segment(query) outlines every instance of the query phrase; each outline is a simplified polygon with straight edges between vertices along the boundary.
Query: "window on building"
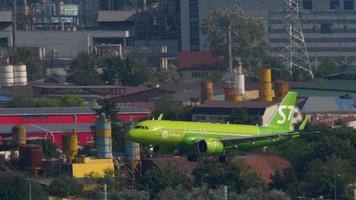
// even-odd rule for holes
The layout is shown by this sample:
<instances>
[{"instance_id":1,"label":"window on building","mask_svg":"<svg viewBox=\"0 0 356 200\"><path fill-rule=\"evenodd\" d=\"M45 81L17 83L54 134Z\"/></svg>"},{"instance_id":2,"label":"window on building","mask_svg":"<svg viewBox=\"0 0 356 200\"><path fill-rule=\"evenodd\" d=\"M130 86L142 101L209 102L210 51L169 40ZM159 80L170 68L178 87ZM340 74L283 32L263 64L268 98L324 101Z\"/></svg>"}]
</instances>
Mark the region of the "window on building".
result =
<instances>
[{"instance_id":1,"label":"window on building","mask_svg":"<svg viewBox=\"0 0 356 200\"><path fill-rule=\"evenodd\" d=\"M332 24L321 24L320 29L320 33L325 33L323 34L332 33Z\"/></svg>"},{"instance_id":2,"label":"window on building","mask_svg":"<svg viewBox=\"0 0 356 200\"><path fill-rule=\"evenodd\" d=\"M331 0L330 3L330 10L337 10L341 7L340 6L339 0Z\"/></svg>"},{"instance_id":3,"label":"window on building","mask_svg":"<svg viewBox=\"0 0 356 200\"><path fill-rule=\"evenodd\" d=\"M206 121L206 116L200 115L196 115L195 117L195 121Z\"/></svg>"},{"instance_id":4,"label":"window on building","mask_svg":"<svg viewBox=\"0 0 356 200\"><path fill-rule=\"evenodd\" d=\"M312 10L313 8L312 4L312 0L304 0L303 3L303 8L306 10Z\"/></svg>"},{"instance_id":5,"label":"window on building","mask_svg":"<svg viewBox=\"0 0 356 200\"><path fill-rule=\"evenodd\" d=\"M353 0L345 0L344 3L344 10L353 10L354 8Z\"/></svg>"}]
</instances>

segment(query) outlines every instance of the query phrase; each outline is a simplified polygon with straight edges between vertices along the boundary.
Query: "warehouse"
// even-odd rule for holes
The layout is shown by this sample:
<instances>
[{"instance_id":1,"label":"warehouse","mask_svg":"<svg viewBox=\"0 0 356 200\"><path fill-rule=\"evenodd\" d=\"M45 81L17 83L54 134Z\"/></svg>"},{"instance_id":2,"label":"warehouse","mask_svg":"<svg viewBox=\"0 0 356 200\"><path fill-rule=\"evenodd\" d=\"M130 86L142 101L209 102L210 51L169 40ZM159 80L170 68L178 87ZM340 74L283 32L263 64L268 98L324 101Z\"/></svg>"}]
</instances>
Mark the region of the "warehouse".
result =
<instances>
[{"instance_id":1,"label":"warehouse","mask_svg":"<svg viewBox=\"0 0 356 200\"><path fill-rule=\"evenodd\" d=\"M91 129L97 119L95 113L90 107L63 107L59 108L0 108L0 134L1 140L11 136L11 130L12 126L19 124L25 125L27 134L27 139L37 139L42 138L51 140L58 146L62 146L61 138L64 135L73 133L73 130L77 130L79 145L94 145L94 133ZM142 109L127 107L121 107L117 115L121 119L126 122L132 121L137 121L148 117L149 111Z\"/></svg>"}]
</instances>

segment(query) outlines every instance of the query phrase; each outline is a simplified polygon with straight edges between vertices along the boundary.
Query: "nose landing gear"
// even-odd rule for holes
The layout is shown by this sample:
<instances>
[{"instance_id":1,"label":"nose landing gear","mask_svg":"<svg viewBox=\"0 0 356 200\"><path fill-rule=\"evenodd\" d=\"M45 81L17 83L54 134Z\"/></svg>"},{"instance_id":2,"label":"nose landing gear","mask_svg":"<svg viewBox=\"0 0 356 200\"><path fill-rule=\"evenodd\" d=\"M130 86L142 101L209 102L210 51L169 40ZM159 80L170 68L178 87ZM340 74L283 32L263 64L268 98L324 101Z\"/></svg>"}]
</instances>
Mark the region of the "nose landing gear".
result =
<instances>
[{"instance_id":1,"label":"nose landing gear","mask_svg":"<svg viewBox=\"0 0 356 200\"><path fill-rule=\"evenodd\" d=\"M147 158L152 158L153 157L154 147L153 145L149 145L148 147L148 151Z\"/></svg>"}]
</instances>

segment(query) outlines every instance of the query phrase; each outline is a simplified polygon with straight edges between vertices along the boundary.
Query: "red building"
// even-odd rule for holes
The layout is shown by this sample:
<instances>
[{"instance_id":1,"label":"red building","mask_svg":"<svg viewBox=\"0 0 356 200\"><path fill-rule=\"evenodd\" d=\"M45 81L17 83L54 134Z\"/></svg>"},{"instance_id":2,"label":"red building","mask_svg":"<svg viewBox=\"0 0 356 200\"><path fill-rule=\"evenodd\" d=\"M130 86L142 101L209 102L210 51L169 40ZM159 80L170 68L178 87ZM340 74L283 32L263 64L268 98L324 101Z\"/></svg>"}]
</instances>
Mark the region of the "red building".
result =
<instances>
[{"instance_id":1,"label":"red building","mask_svg":"<svg viewBox=\"0 0 356 200\"><path fill-rule=\"evenodd\" d=\"M0 108L0 137L2 138L11 137L11 129L14 125L21 124L25 125L27 134L27 140L31 139L46 138L53 141L58 146L62 146L62 135L68 134L72 134L73 130L77 130L79 145L94 145L94 134L90 127L94 126L96 119L95 113L91 108L85 107L60 107L56 108ZM126 122L132 120L137 121L148 117L149 113L148 110L126 107L121 107L117 115L120 118Z\"/></svg>"}]
</instances>

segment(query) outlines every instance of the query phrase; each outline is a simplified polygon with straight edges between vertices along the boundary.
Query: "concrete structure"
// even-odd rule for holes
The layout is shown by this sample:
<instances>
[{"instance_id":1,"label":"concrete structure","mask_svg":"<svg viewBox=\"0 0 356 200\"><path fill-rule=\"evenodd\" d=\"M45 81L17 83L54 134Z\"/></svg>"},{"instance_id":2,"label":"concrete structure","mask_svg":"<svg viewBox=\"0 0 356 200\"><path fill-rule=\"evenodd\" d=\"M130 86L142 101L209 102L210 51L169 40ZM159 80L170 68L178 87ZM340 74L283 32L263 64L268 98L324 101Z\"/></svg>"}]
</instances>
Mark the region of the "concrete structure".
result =
<instances>
[{"instance_id":1,"label":"concrete structure","mask_svg":"<svg viewBox=\"0 0 356 200\"><path fill-rule=\"evenodd\" d=\"M356 59L356 28L355 24L356 18L356 8L354 0L335 1L331 0L326 1L314 0L299 0L301 9L300 14L301 23L304 34L307 47L312 62L318 62L322 60L328 60L337 61L338 64L344 66L356 66L356 62L353 61ZM287 46L288 40L283 21L285 14L283 11L285 4L284 0L257 0L253 1L245 0L182 0L181 3L181 43L182 51L207 51L209 48L205 36L200 29L209 12L215 9L227 8L236 5L240 6L247 13L259 16L265 24L265 28L267 33L266 37L270 44L270 54L276 56L281 52L282 48Z\"/></svg>"}]
</instances>

